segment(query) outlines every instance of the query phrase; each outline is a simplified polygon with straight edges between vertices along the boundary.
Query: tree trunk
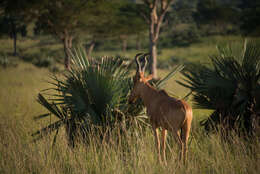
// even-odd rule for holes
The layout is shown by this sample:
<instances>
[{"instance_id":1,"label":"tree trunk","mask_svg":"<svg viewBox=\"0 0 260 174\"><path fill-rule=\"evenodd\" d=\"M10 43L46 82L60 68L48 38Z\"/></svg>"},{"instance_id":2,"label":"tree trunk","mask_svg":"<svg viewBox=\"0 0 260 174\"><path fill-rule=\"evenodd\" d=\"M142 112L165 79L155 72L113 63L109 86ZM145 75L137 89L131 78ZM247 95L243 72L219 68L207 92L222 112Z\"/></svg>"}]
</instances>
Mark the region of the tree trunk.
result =
<instances>
[{"instance_id":1,"label":"tree trunk","mask_svg":"<svg viewBox=\"0 0 260 174\"><path fill-rule=\"evenodd\" d=\"M14 50L13 55L16 56L17 54L17 34L16 27L13 21L11 21L12 31L11 38L12 36L13 42L13 46Z\"/></svg>"},{"instance_id":2,"label":"tree trunk","mask_svg":"<svg viewBox=\"0 0 260 174\"><path fill-rule=\"evenodd\" d=\"M92 40L88 49L87 54L88 58L91 58L91 55L93 50L95 46L95 42L96 41Z\"/></svg>"},{"instance_id":3,"label":"tree trunk","mask_svg":"<svg viewBox=\"0 0 260 174\"><path fill-rule=\"evenodd\" d=\"M70 50L72 47L72 37L70 36L65 36L63 40L63 44L64 48L65 57L64 61L65 69L70 69Z\"/></svg>"},{"instance_id":4,"label":"tree trunk","mask_svg":"<svg viewBox=\"0 0 260 174\"><path fill-rule=\"evenodd\" d=\"M122 42L122 51L125 52L126 52L127 48L127 39L123 39Z\"/></svg>"},{"instance_id":5,"label":"tree trunk","mask_svg":"<svg viewBox=\"0 0 260 174\"><path fill-rule=\"evenodd\" d=\"M140 35L137 35L136 42L136 50L140 50L141 48L141 42Z\"/></svg>"},{"instance_id":6,"label":"tree trunk","mask_svg":"<svg viewBox=\"0 0 260 174\"><path fill-rule=\"evenodd\" d=\"M120 35L119 38L122 42L122 51L125 52L126 52L127 48L127 35Z\"/></svg>"},{"instance_id":7,"label":"tree trunk","mask_svg":"<svg viewBox=\"0 0 260 174\"><path fill-rule=\"evenodd\" d=\"M155 7L151 9L150 14L149 38L150 42L149 45L150 59L149 70L150 74L152 74L154 79L156 79L158 78L157 73L157 46L157 42L159 35L159 30L157 28L159 24L158 23L158 18L156 10L156 5Z\"/></svg>"},{"instance_id":8,"label":"tree trunk","mask_svg":"<svg viewBox=\"0 0 260 174\"><path fill-rule=\"evenodd\" d=\"M161 26L166 13L168 8L169 8L170 4L174 2L174 0L155 0L151 1L145 1L145 2L148 6L149 10L150 8L149 16L145 18L148 22L149 24L149 33L150 45L150 49L149 49L151 57L150 58L150 64L149 68L150 72L153 76L154 79L158 78L157 73L157 49L156 51L157 46L157 42L159 37L160 31ZM161 5L159 4L161 1Z\"/></svg>"},{"instance_id":9,"label":"tree trunk","mask_svg":"<svg viewBox=\"0 0 260 174\"><path fill-rule=\"evenodd\" d=\"M150 46L149 51L151 56L150 59L150 65L149 63L150 67L149 68L150 74L152 74L154 79L157 79L158 78L157 71L157 47L156 42L154 42L150 41Z\"/></svg>"},{"instance_id":10,"label":"tree trunk","mask_svg":"<svg viewBox=\"0 0 260 174\"><path fill-rule=\"evenodd\" d=\"M16 30L13 34L13 41L14 51L13 55L16 56L17 54L17 35Z\"/></svg>"}]
</instances>

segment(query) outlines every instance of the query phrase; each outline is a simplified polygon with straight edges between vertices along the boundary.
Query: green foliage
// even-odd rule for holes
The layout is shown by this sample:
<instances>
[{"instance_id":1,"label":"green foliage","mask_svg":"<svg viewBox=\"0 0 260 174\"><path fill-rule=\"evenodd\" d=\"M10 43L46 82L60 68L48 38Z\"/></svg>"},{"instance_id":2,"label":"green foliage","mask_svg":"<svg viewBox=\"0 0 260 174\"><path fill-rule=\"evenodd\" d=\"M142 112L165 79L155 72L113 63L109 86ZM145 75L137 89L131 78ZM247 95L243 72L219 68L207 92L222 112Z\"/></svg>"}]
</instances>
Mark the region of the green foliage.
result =
<instances>
[{"instance_id":1,"label":"green foliage","mask_svg":"<svg viewBox=\"0 0 260 174\"><path fill-rule=\"evenodd\" d=\"M197 28L194 24L187 24L189 25L182 24L184 25L180 25L180 27L175 26L173 30L165 32L163 38L162 36L161 40L159 44L159 47L166 48L170 48L174 46L178 46L182 47L191 45L193 43L199 42L201 37L201 34Z\"/></svg>"},{"instance_id":2,"label":"green foliage","mask_svg":"<svg viewBox=\"0 0 260 174\"><path fill-rule=\"evenodd\" d=\"M51 67L49 66L53 65L54 61L53 58L49 57L42 57L34 59L33 64L39 67Z\"/></svg>"},{"instance_id":3,"label":"green foliage","mask_svg":"<svg viewBox=\"0 0 260 174\"><path fill-rule=\"evenodd\" d=\"M232 8L234 2L227 2L215 0L200 0L198 3L198 9L197 7L198 13L197 11L198 19L196 20L199 20L198 23L211 23L215 25L220 24L222 24L228 22L235 22L235 18L236 19L239 17L237 11L234 11L236 10Z\"/></svg>"},{"instance_id":4,"label":"green foliage","mask_svg":"<svg viewBox=\"0 0 260 174\"><path fill-rule=\"evenodd\" d=\"M27 62L29 62L38 67L49 67L54 66L57 61L53 57L48 55L50 53L44 49L40 49L40 52L38 52L31 54L26 54L22 57L22 61L23 60Z\"/></svg>"},{"instance_id":5,"label":"green foliage","mask_svg":"<svg viewBox=\"0 0 260 174\"><path fill-rule=\"evenodd\" d=\"M63 74L64 78L63 79L53 78L54 82L50 82L54 85L54 89L59 94L51 93L52 98L48 102L42 94L38 94L38 102L48 110L52 114L58 118L58 121L39 131L32 135L42 136L56 130L58 132L61 125L65 125L68 137L69 144L73 147L77 137L81 137L85 138L93 127L97 131L98 129L102 133L113 128L117 124L122 124L122 128L128 126L132 120L142 112L143 106L140 104L136 106L132 106L128 105L127 98L132 82L129 76L129 69L124 66L122 60L118 59L105 57L100 59L100 61L92 60L87 60L85 53L81 50L75 51L72 55L73 65L70 70ZM43 115L36 118L42 118L50 115Z\"/></svg>"},{"instance_id":6,"label":"green foliage","mask_svg":"<svg viewBox=\"0 0 260 174\"><path fill-rule=\"evenodd\" d=\"M181 63L180 59L174 58L176 57L171 57L171 58L164 60L158 59L158 68L163 69L170 69L177 64L180 64Z\"/></svg>"},{"instance_id":7,"label":"green foliage","mask_svg":"<svg viewBox=\"0 0 260 174\"><path fill-rule=\"evenodd\" d=\"M27 33L26 26L21 20L22 20L21 17L18 17L6 15L7 16L1 17L0 18L0 35L7 35L11 37L12 38L17 37L14 35L21 34L21 36L25 37Z\"/></svg>"},{"instance_id":8,"label":"green foliage","mask_svg":"<svg viewBox=\"0 0 260 174\"><path fill-rule=\"evenodd\" d=\"M209 35L224 34L224 35L232 33L232 34L240 32L239 31L239 26L241 15L241 10L238 6L239 2L235 1L213 0L199 0L197 5L197 9L193 16L195 21L203 35L207 36Z\"/></svg>"},{"instance_id":9,"label":"green foliage","mask_svg":"<svg viewBox=\"0 0 260 174\"><path fill-rule=\"evenodd\" d=\"M162 89L164 85L165 85L167 81L175 75L183 70L184 66L182 65L177 65L179 66L175 66L166 76L155 83L155 87L158 89Z\"/></svg>"},{"instance_id":10,"label":"green foliage","mask_svg":"<svg viewBox=\"0 0 260 174\"><path fill-rule=\"evenodd\" d=\"M147 27L148 27L145 21L140 15L138 11L139 9L138 5L133 3L125 3L123 4L122 4L117 15L116 22L115 21L117 30L118 28L118 33L120 34L129 35L134 34L138 34L143 32L146 31Z\"/></svg>"},{"instance_id":11,"label":"green foliage","mask_svg":"<svg viewBox=\"0 0 260 174\"><path fill-rule=\"evenodd\" d=\"M258 22L255 21L259 21L260 17L260 2L255 0L256 1L250 1L245 4L244 5L243 3L244 7L242 10L241 21L242 21L241 28L243 31L245 35L258 36L260 36L260 26Z\"/></svg>"},{"instance_id":12,"label":"green foliage","mask_svg":"<svg viewBox=\"0 0 260 174\"><path fill-rule=\"evenodd\" d=\"M198 108L209 109L215 110L210 117L201 123L203 124L208 131L213 130L219 125L223 126L225 130L237 129L240 133L245 132L253 136L257 130L257 126L259 125L260 97L259 93L260 89L260 47L255 42L251 41L249 42L245 42L244 45L234 43L228 46L218 47L219 53L218 55L210 57L213 67L213 68L202 66L198 69L191 69L183 74L186 78L186 83L180 83L185 87L190 88L193 92L195 104Z\"/></svg>"},{"instance_id":13,"label":"green foliage","mask_svg":"<svg viewBox=\"0 0 260 174\"><path fill-rule=\"evenodd\" d=\"M19 34L23 37L27 35L27 31L26 20L27 15L26 13L28 9L27 8L27 1L7 0L2 0L0 3L0 36L2 35L6 35L13 39L14 43L14 51L13 53L16 57L17 52L16 51L16 42L18 34Z\"/></svg>"},{"instance_id":14,"label":"green foliage","mask_svg":"<svg viewBox=\"0 0 260 174\"><path fill-rule=\"evenodd\" d=\"M36 27L35 31L39 31L42 30L53 34L61 38L66 36L64 35L74 35L77 30L82 29L83 24L87 14L85 13L86 9L89 4L87 0L71 0L61 1L63 0L55 1L51 1L47 0L40 3L39 2L33 5L36 7L39 12L39 17L37 18ZM64 32L69 32L67 33Z\"/></svg>"}]
</instances>

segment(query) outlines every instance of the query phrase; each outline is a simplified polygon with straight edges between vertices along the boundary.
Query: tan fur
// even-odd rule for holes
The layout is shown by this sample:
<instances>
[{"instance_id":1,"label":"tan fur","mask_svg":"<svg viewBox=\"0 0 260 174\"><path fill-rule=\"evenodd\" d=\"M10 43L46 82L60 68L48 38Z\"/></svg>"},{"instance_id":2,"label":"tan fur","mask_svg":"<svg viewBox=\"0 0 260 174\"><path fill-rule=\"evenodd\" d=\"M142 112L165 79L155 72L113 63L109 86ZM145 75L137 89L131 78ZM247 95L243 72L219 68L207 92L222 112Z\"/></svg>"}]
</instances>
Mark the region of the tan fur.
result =
<instances>
[{"instance_id":1,"label":"tan fur","mask_svg":"<svg viewBox=\"0 0 260 174\"><path fill-rule=\"evenodd\" d=\"M151 78L145 78L143 72L138 72L138 70L134 78L134 87L129 98L130 102L135 100L137 98L141 98L143 101L147 109L147 115L149 116L154 133L157 149L159 161L161 161L160 148L159 132L158 128L161 127L162 129L162 147L163 159L166 163L165 150L166 146L165 145L167 130L171 132L179 145L181 150L180 158L186 161L187 145L188 140L191 127L192 117L192 109L185 101L176 99L170 96L163 90L158 90L151 86L148 82ZM182 138L180 135L180 130L182 130Z\"/></svg>"}]
</instances>

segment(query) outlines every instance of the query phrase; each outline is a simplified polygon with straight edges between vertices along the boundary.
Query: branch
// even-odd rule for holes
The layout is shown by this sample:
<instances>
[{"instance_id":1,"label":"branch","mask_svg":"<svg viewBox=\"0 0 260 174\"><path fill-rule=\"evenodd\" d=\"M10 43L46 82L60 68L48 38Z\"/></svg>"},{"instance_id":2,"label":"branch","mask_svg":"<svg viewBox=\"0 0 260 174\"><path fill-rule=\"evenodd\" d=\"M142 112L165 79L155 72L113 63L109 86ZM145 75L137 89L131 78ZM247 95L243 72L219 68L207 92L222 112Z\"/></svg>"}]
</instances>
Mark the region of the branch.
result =
<instances>
[{"instance_id":1,"label":"branch","mask_svg":"<svg viewBox=\"0 0 260 174\"><path fill-rule=\"evenodd\" d=\"M161 0L163 4L163 1L164 1L164 8L162 8L161 15L160 13L159 17L155 30L155 36L154 40L157 40L159 36L160 28L166 13L168 11L169 7L174 1L175 0L169 0L167 4L166 1L167 0L162 0Z\"/></svg>"},{"instance_id":2,"label":"branch","mask_svg":"<svg viewBox=\"0 0 260 174\"><path fill-rule=\"evenodd\" d=\"M153 3L153 9L157 7L158 7L159 0L154 0Z\"/></svg>"},{"instance_id":3,"label":"branch","mask_svg":"<svg viewBox=\"0 0 260 174\"><path fill-rule=\"evenodd\" d=\"M148 6L152 3L148 1L150 0L143 0L145 4L149 5Z\"/></svg>"},{"instance_id":4,"label":"branch","mask_svg":"<svg viewBox=\"0 0 260 174\"><path fill-rule=\"evenodd\" d=\"M144 12L140 12L140 14L144 19L147 24L151 23L150 22L149 18L146 16Z\"/></svg>"}]
</instances>

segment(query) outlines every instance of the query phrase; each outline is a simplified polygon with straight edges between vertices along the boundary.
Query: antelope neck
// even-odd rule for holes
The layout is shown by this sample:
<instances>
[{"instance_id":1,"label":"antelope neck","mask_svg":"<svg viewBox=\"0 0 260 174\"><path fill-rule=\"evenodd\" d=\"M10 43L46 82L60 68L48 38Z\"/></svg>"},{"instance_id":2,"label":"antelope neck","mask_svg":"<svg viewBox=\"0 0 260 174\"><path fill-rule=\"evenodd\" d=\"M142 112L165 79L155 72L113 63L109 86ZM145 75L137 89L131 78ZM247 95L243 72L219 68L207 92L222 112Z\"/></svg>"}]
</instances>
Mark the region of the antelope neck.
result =
<instances>
[{"instance_id":1,"label":"antelope neck","mask_svg":"<svg viewBox=\"0 0 260 174\"><path fill-rule=\"evenodd\" d=\"M150 84L145 83L141 86L143 87L143 91L140 96L141 96L141 97L143 101L145 106L148 107L149 107L150 103L158 94L158 90L151 86Z\"/></svg>"}]
</instances>

